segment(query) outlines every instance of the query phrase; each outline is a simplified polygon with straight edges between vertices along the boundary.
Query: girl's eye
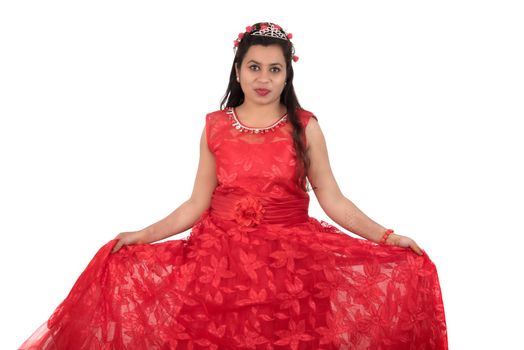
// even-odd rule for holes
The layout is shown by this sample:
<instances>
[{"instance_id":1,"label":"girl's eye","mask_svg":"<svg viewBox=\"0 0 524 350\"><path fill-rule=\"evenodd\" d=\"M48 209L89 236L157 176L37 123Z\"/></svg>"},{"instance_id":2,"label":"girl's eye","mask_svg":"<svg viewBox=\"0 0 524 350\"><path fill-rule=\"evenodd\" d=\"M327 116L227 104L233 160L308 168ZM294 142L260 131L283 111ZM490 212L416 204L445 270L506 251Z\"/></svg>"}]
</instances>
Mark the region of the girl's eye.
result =
<instances>
[{"instance_id":1,"label":"girl's eye","mask_svg":"<svg viewBox=\"0 0 524 350\"><path fill-rule=\"evenodd\" d=\"M274 68L270 68L276 70L273 72L279 72L280 70L280 68L276 67L272 67ZM255 65L251 65L250 67L251 69L256 68L257 68L259 67Z\"/></svg>"}]
</instances>

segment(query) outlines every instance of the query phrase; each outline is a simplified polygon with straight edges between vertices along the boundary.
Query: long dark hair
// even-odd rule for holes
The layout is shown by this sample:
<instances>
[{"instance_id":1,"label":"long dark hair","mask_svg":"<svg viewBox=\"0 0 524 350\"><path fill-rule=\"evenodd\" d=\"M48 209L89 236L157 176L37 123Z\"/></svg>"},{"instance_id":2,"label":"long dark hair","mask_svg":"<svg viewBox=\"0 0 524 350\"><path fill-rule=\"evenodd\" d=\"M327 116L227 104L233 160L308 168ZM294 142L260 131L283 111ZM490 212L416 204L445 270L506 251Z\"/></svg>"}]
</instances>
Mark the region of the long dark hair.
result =
<instances>
[{"instance_id":1,"label":"long dark hair","mask_svg":"<svg viewBox=\"0 0 524 350\"><path fill-rule=\"evenodd\" d=\"M253 25L251 32L245 32L237 48L233 62L229 81L226 92L220 104L220 109L224 109L228 107L236 107L243 103L245 97L240 85L236 78L235 64L237 64L239 69L248 50L252 45L261 45L265 46L274 45L278 45L282 47L286 63L286 83L280 97L280 102L287 107L287 117L293 129L292 134L293 142L299 165L297 171L296 180L302 190L306 192L310 190L307 180L307 170L310 164L310 160L306 153L305 145L301 136L305 132L303 127L299 120L296 112L297 108L301 108L294 90L293 82L294 72L291 62L294 54L294 47L290 40L285 40L277 38L264 36L253 36L249 33L259 29L262 24L269 25L272 23L266 22L261 22Z\"/></svg>"}]
</instances>

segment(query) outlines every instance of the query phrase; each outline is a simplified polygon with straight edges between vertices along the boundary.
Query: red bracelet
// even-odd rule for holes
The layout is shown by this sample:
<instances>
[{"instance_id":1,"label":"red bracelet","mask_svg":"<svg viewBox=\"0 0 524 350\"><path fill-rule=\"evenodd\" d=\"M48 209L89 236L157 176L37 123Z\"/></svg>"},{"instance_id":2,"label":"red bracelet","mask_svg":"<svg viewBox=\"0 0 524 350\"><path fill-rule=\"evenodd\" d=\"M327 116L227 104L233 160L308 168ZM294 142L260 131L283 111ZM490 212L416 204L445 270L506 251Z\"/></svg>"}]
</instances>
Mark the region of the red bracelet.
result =
<instances>
[{"instance_id":1,"label":"red bracelet","mask_svg":"<svg viewBox=\"0 0 524 350\"><path fill-rule=\"evenodd\" d=\"M389 236L391 234L395 231L391 229L387 229L383 235L379 243L381 244L385 244L385 242Z\"/></svg>"}]
</instances>

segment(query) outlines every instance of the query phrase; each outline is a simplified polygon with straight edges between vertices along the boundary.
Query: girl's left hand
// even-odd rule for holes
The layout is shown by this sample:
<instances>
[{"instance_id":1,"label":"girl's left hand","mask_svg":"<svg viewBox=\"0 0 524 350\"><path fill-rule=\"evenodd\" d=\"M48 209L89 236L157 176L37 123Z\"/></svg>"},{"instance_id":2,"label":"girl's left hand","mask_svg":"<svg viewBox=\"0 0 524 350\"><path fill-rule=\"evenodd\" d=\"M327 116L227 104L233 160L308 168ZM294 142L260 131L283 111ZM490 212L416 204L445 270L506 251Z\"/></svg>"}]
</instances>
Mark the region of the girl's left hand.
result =
<instances>
[{"instance_id":1,"label":"girl's left hand","mask_svg":"<svg viewBox=\"0 0 524 350\"><path fill-rule=\"evenodd\" d=\"M392 233L387 238L385 243L388 245L392 245L406 248L410 248L416 253L419 255L423 255L423 254L422 250L414 240L406 236L399 235L394 233Z\"/></svg>"}]
</instances>

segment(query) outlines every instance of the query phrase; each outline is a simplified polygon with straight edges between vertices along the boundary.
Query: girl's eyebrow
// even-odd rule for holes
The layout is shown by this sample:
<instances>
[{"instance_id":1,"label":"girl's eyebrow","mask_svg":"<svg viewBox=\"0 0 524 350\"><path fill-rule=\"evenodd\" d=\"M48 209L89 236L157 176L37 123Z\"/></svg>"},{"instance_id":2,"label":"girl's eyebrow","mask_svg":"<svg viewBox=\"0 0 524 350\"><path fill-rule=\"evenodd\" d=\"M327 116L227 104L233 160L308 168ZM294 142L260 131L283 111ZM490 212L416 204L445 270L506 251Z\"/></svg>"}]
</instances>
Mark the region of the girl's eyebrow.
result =
<instances>
[{"instance_id":1,"label":"girl's eyebrow","mask_svg":"<svg viewBox=\"0 0 524 350\"><path fill-rule=\"evenodd\" d=\"M260 63L254 60L250 60L249 62L248 60L248 63L253 62L260 65ZM283 66L279 63L271 63L270 66L275 65Z\"/></svg>"}]
</instances>

